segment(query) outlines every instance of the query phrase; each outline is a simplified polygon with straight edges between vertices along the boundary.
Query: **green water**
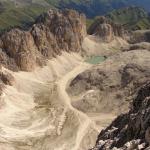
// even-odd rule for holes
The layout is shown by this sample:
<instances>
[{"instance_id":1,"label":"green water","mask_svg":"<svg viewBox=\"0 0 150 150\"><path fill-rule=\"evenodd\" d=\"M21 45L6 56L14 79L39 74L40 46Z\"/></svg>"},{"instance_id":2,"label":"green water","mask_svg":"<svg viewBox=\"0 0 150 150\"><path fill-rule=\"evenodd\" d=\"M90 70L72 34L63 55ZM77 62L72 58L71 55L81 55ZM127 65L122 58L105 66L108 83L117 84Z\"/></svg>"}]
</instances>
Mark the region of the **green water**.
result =
<instances>
[{"instance_id":1,"label":"green water","mask_svg":"<svg viewBox=\"0 0 150 150\"><path fill-rule=\"evenodd\" d=\"M107 59L103 56L93 56L89 58L85 61L88 63L93 64L98 64L106 60Z\"/></svg>"}]
</instances>

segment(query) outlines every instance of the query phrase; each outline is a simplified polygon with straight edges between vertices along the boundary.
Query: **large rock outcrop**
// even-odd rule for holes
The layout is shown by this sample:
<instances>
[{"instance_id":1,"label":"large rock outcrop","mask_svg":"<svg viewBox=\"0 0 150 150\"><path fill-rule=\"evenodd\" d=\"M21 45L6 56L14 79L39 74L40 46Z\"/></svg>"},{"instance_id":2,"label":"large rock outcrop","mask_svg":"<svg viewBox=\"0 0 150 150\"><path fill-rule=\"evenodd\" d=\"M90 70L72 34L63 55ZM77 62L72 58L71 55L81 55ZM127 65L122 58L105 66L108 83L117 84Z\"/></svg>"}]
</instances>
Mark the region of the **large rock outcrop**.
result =
<instances>
[{"instance_id":1,"label":"large rock outcrop","mask_svg":"<svg viewBox=\"0 0 150 150\"><path fill-rule=\"evenodd\" d=\"M18 67L23 70L31 70L35 67L36 63L36 47L34 43L34 40L30 32L26 31L22 31L18 29L14 29L9 32L4 34L1 38L2 42L2 46L1 47L4 53L5 51L6 53L9 57L14 59Z\"/></svg>"},{"instance_id":2,"label":"large rock outcrop","mask_svg":"<svg viewBox=\"0 0 150 150\"><path fill-rule=\"evenodd\" d=\"M122 26L118 24L116 24L110 20L106 18L103 16L99 17L98 17L94 23L90 26L88 30L88 34L92 35L96 35L96 36L100 37L101 40L107 42L108 42L112 41L115 37L116 36L122 37L122 39L125 35L125 32Z\"/></svg>"},{"instance_id":3,"label":"large rock outcrop","mask_svg":"<svg viewBox=\"0 0 150 150\"><path fill-rule=\"evenodd\" d=\"M87 113L109 113L117 115L128 110L129 103L131 102L139 87L149 80L150 80L150 52L146 50L134 50L136 51L122 52L110 57L104 62L89 69L75 77L71 82L67 90L70 95L73 99L72 104L77 109Z\"/></svg>"},{"instance_id":4,"label":"large rock outcrop","mask_svg":"<svg viewBox=\"0 0 150 150\"><path fill-rule=\"evenodd\" d=\"M72 52L79 52L81 49L81 44L83 39L86 34L85 16L82 14L77 13L76 11L70 10L61 11L55 10L49 10L47 13L43 14L37 19L35 23L28 31L24 31L19 29L12 29L12 30L8 32L3 34L0 39L1 56L5 55L5 58L1 58L1 63L7 67L12 68L9 66L9 62L10 63L8 59L12 59L12 61L14 65L16 70L19 69L26 71L30 71L34 69L37 65L43 65L45 62L45 60L54 57L59 54L63 51Z\"/></svg>"},{"instance_id":5,"label":"large rock outcrop","mask_svg":"<svg viewBox=\"0 0 150 150\"><path fill-rule=\"evenodd\" d=\"M137 94L137 95L133 101L132 106L129 112L125 114L123 114L116 118L111 124L111 125L101 132L97 140L97 142L96 147L92 149L94 150L104 150L108 149L117 150L117 149L122 150L134 150L132 149L140 150L144 149L149 150L150 148L149 146L150 142L150 82L148 82L143 86L141 87Z\"/></svg>"}]
</instances>

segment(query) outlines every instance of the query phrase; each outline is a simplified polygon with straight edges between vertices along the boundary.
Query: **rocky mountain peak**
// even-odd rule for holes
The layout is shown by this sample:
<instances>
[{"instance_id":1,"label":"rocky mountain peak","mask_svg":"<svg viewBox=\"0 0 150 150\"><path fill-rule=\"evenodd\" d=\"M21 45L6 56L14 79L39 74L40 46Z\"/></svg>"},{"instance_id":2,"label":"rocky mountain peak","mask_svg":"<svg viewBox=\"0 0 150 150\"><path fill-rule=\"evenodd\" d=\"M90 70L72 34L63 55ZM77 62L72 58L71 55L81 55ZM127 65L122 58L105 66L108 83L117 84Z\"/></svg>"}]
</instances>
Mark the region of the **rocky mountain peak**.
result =
<instances>
[{"instance_id":1,"label":"rocky mountain peak","mask_svg":"<svg viewBox=\"0 0 150 150\"><path fill-rule=\"evenodd\" d=\"M103 16L101 16L97 18L96 21L92 24L88 30L88 33L91 35L95 35L99 36L102 41L108 42L112 41L115 37L116 36L124 37L124 34L125 32L122 26L113 22L107 18Z\"/></svg>"},{"instance_id":2,"label":"rocky mountain peak","mask_svg":"<svg viewBox=\"0 0 150 150\"><path fill-rule=\"evenodd\" d=\"M16 64L16 68L18 68L25 71L30 71L34 69L37 65L42 65L44 64L46 59L54 57L59 54L63 51L72 52L79 52L81 49L81 44L83 39L86 34L86 20L84 15L72 10L66 10L62 11L54 10L50 9L47 13L42 14L36 21L34 25L27 31L25 31L18 29L12 29L12 30L8 32L3 34L0 39L0 47L2 50L2 52L6 54L9 58L13 59L14 63ZM6 62L10 60L3 60L4 63L5 61L5 66L8 67Z\"/></svg>"}]
</instances>

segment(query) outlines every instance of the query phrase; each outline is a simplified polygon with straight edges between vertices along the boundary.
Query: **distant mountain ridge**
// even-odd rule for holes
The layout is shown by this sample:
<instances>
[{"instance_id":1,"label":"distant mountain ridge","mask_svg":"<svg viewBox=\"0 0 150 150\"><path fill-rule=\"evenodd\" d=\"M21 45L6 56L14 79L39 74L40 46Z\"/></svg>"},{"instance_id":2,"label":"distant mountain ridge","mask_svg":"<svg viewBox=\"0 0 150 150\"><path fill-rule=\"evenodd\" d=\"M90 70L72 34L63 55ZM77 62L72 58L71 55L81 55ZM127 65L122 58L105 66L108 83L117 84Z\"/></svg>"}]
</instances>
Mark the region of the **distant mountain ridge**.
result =
<instances>
[{"instance_id":1,"label":"distant mountain ridge","mask_svg":"<svg viewBox=\"0 0 150 150\"><path fill-rule=\"evenodd\" d=\"M104 15L114 10L114 9L118 9L130 6L138 6L142 7L149 12L150 12L150 1L148 0L98 0L1 0L0 3L0 30L4 30L16 26L22 26L22 25L26 26L27 23L33 23L36 17L41 14L41 13L46 11L50 8L65 9L65 8L74 9L85 14L89 18L94 18L95 16Z\"/></svg>"},{"instance_id":2,"label":"distant mountain ridge","mask_svg":"<svg viewBox=\"0 0 150 150\"><path fill-rule=\"evenodd\" d=\"M59 1L59 7L62 8L73 8L80 12L82 12L86 14L88 18L89 17L92 18L99 15L103 15L109 12L110 12L115 9L119 9L125 7L132 6L136 6L144 8L146 11L150 12L150 1L148 0L85 0L87 1L79 0L61 0L63 1Z\"/></svg>"},{"instance_id":3,"label":"distant mountain ridge","mask_svg":"<svg viewBox=\"0 0 150 150\"><path fill-rule=\"evenodd\" d=\"M124 8L112 11L112 12L107 14L106 17L110 19L116 23L123 25L126 29L136 30L149 29L150 29L150 18L148 13L143 9L139 7L127 7L125 8Z\"/></svg>"}]
</instances>

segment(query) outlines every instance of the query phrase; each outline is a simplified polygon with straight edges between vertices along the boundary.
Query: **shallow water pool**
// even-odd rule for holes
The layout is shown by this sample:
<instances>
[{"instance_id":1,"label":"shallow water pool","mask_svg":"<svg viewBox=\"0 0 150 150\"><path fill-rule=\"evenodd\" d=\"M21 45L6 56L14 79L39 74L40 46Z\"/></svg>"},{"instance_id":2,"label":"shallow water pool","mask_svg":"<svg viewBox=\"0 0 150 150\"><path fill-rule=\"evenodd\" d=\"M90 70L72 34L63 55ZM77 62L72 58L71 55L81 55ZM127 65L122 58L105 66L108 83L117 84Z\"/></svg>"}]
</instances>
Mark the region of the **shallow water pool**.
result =
<instances>
[{"instance_id":1,"label":"shallow water pool","mask_svg":"<svg viewBox=\"0 0 150 150\"><path fill-rule=\"evenodd\" d=\"M88 57L85 61L88 63L93 64L98 64L106 60L106 57L104 56L93 56L89 58Z\"/></svg>"}]
</instances>

